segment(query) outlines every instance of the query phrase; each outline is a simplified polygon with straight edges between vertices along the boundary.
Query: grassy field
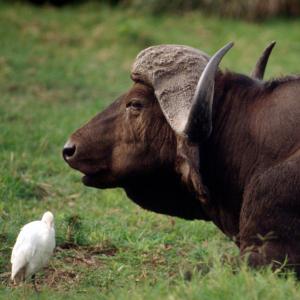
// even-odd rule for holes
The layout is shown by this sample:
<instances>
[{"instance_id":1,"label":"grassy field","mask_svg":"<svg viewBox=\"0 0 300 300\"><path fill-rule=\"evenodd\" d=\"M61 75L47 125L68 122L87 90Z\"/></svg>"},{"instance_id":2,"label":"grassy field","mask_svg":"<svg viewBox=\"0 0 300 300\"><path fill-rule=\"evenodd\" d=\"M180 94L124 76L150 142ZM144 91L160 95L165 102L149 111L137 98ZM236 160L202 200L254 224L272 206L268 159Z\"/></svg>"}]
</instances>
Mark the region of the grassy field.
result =
<instances>
[{"instance_id":1,"label":"grassy field","mask_svg":"<svg viewBox=\"0 0 300 300\"><path fill-rule=\"evenodd\" d=\"M187 44L201 49L210 54L230 40L237 43L224 60L222 67L249 74L262 49L272 40L278 41L268 67L266 77L299 72L300 34L300 21L277 20L262 24L252 24L228 20L221 20L193 13L183 15L143 16L131 11L113 10L107 7L93 4L56 9L49 7L37 8L24 5L9 5L0 2L0 233L0 299L34 299L35 295L30 283L15 289L9 282L10 260L11 249L21 226L29 221L40 218L44 211L50 210L56 215L57 249L49 267L38 275L39 299L132 299L293 299L300 299L300 286L291 273L284 277L267 270L253 271L242 265L237 267L225 262L223 256L230 258L238 254L237 248L213 224L200 221L190 222L144 211L127 199L122 190L95 190L81 185L80 174L72 170L63 162L60 152L70 133L107 105L130 86L129 70L135 55L142 49L152 44L169 43Z\"/></svg>"}]
</instances>

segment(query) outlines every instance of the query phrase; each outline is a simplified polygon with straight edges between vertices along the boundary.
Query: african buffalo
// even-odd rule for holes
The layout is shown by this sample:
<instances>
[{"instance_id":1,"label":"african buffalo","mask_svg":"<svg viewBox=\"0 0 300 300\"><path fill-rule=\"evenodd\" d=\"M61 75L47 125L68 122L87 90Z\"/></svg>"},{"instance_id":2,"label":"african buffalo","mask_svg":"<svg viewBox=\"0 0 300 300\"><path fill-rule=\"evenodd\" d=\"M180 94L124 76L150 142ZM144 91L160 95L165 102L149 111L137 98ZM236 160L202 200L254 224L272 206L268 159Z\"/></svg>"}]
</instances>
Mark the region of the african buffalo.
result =
<instances>
[{"instance_id":1,"label":"african buffalo","mask_svg":"<svg viewBox=\"0 0 300 300\"><path fill-rule=\"evenodd\" d=\"M251 77L227 71L222 71L217 67L225 54L232 46L232 42L220 50L211 58L203 52L187 46L171 45L154 46L141 51L134 62L131 74L134 86L72 135L63 150L64 159L73 168L85 174L82 180L85 185L100 188L122 187L134 202L149 210L186 219L200 219L214 222L226 235L234 239L241 252L252 266L260 266L271 264L275 268L277 262L287 261L300 275L300 77L291 76L269 81L262 80L266 63L274 43L267 48L252 73Z\"/></svg>"}]
</instances>

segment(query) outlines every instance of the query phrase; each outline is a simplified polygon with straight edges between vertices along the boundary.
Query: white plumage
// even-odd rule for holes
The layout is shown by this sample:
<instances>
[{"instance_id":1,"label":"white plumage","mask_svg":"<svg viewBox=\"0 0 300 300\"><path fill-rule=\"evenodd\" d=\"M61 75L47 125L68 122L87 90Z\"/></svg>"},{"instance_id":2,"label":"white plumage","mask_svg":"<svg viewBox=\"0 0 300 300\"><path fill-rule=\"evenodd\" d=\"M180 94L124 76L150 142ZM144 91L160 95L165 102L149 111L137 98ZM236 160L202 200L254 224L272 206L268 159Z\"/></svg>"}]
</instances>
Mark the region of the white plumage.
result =
<instances>
[{"instance_id":1,"label":"white plumage","mask_svg":"<svg viewBox=\"0 0 300 300\"><path fill-rule=\"evenodd\" d=\"M55 245L55 239L54 218L52 213L48 211L45 213L40 221L34 221L29 223L22 227L12 251L11 260L12 266L11 279L16 283L18 283L33 275L47 264L54 251Z\"/></svg>"}]
</instances>

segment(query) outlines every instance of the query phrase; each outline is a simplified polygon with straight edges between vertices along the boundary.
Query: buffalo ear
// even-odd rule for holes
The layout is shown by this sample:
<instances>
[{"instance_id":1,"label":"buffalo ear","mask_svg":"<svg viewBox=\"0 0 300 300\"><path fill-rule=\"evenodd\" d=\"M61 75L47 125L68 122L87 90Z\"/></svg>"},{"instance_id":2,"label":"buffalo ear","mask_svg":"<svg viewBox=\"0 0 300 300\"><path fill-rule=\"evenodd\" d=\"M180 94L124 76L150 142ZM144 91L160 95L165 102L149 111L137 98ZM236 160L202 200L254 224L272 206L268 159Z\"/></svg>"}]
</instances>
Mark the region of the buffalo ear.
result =
<instances>
[{"instance_id":1,"label":"buffalo ear","mask_svg":"<svg viewBox=\"0 0 300 300\"><path fill-rule=\"evenodd\" d=\"M181 180L196 197L200 202L204 204L208 204L208 195L207 190L203 184L199 170L199 151L197 146L191 146L185 137L177 136L177 147L176 168L176 172L181 176Z\"/></svg>"}]
</instances>

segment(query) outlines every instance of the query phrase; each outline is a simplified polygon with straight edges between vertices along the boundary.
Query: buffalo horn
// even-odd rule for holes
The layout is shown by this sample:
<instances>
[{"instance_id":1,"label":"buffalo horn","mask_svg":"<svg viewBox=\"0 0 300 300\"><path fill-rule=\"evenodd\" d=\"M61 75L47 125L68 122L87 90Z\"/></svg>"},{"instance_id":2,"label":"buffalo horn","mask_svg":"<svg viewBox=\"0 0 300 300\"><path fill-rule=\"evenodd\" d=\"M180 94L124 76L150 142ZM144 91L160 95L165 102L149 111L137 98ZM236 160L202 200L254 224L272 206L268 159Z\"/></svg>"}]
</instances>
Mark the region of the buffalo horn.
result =
<instances>
[{"instance_id":1,"label":"buffalo horn","mask_svg":"<svg viewBox=\"0 0 300 300\"><path fill-rule=\"evenodd\" d=\"M276 43L277 42L273 41L266 47L261 56L258 60L255 67L252 72L251 75L252 78L260 80L263 80L264 75L266 66L270 55Z\"/></svg>"},{"instance_id":2,"label":"buffalo horn","mask_svg":"<svg viewBox=\"0 0 300 300\"><path fill-rule=\"evenodd\" d=\"M184 131L190 142L196 143L207 138L210 134L212 130L212 106L213 102L214 90L215 76L218 69L218 66L222 58L233 45L234 43L230 42L213 55L209 61L201 75L197 85L196 90L193 97L192 104L187 122Z\"/></svg>"}]
</instances>

